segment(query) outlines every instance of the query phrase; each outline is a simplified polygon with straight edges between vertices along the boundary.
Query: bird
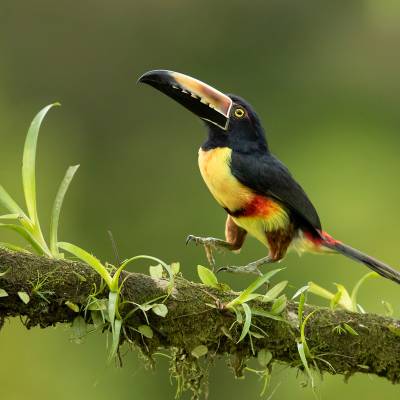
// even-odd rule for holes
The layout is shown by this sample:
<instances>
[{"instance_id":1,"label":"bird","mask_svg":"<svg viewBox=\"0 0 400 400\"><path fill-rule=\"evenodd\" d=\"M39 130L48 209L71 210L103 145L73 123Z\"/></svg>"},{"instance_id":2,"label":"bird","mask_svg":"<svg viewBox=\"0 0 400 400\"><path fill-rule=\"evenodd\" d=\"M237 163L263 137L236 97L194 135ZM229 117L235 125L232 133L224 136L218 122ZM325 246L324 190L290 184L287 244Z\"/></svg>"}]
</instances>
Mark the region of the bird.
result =
<instances>
[{"instance_id":1,"label":"bird","mask_svg":"<svg viewBox=\"0 0 400 400\"><path fill-rule=\"evenodd\" d=\"M220 268L226 271L261 274L260 268L266 264L279 262L284 258L288 251L293 249L300 253L307 252L327 254L338 253L365 265L380 275L400 284L400 272L386 264L334 238L323 230L318 213L306 193L285 165L271 153L260 118L249 103L241 97L231 94L226 94L203 82L190 76L170 70L152 70L143 74L137 81L151 86L174 100L204 121L208 134L198 153L198 162L201 174L210 192L217 202L227 213L225 228L225 240L216 238L189 235L186 241L204 246L210 263L214 266L213 249L223 249L235 252L240 251L248 234L256 239L268 248L268 254L262 258L242 266L231 266Z\"/></svg>"}]
</instances>

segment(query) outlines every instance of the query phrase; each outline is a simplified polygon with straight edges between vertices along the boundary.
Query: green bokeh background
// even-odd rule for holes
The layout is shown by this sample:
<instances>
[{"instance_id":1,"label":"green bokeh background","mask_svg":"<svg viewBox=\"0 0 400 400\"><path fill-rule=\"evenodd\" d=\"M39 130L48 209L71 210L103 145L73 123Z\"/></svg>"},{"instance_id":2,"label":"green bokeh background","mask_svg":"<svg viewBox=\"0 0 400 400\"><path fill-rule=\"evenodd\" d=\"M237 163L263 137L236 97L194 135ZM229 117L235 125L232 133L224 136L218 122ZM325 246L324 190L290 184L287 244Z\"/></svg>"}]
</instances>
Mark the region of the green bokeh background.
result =
<instances>
[{"instance_id":1,"label":"green bokeh background","mask_svg":"<svg viewBox=\"0 0 400 400\"><path fill-rule=\"evenodd\" d=\"M208 193L197 169L197 149L205 137L201 122L173 102L149 88L134 84L140 74L150 69L165 68L187 73L226 91L242 95L254 105L264 123L272 150L288 165L308 193L319 211L325 229L333 235L396 266L400 255L398 231L400 116L400 4L394 0L299 1L283 0L243 2L134 0L36 1L0 0L0 182L22 203L20 175L21 154L26 130L35 113L47 103L61 100L63 107L51 111L41 131L38 166L39 205L41 217L47 224L52 200L67 165L82 164L67 196L59 238L79 244L107 261L114 258L106 231L111 228L123 258L144 252L172 262L179 259L184 276L196 280L195 265L206 262L202 249L183 245L187 233L222 236L225 215ZM160 360L155 372L147 371L135 353L126 352L122 369L106 365L105 335L91 335L83 345L72 344L68 327L27 331L17 319L7 322L0 334L0 398L9 400L32 399L173 399L175 387L169 382L167 361ZM289 279L293 289L313 280L330 289L336 281L350 287L366 272L366 268L343 258L290 254L283 263L282 279ZM399 399L399 388L381 379L365 375L352 377L347 385L341 377L326 376L320 387L322 398ZM262 385L255 376L236 381L221 360L211 371L210 399L257 399ZM368 311L383 313L382 300L391 302L398 317L400 313L399 290L393 283L378 279L365 284L359 300ZM293 370L277 367L271 385L277 399L313 399L310 389L299 387L304 378ZM244 263L265 255L265 249L251 238L240 255L218 255L219 264ZM235 289L247 285L248 277L223 276ZM136 265L136 270L146 271L148 264ZM0 240L13 238L0 231Z\"/></svg>"}]
</instances>

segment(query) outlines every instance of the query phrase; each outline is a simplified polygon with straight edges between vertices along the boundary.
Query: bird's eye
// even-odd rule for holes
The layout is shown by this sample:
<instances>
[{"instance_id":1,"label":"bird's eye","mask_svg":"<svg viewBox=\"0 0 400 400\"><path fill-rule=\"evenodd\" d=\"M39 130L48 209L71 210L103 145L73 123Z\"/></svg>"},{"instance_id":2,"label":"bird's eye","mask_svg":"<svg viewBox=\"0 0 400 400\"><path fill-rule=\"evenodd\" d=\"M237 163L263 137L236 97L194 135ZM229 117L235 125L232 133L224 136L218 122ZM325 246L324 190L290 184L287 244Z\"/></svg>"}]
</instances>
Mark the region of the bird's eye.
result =
<instances>
[{"instance_id":1,"label":"bird's eye","mask_svg":"<svg viewBox=\"0 0 400 400\"><path fill-rule=\"evenodd\" d=\"M235 117L240 118L244 117L245 113L244 109L239 107L235 109L234 114Z\"/></svg>"}]
</instances>

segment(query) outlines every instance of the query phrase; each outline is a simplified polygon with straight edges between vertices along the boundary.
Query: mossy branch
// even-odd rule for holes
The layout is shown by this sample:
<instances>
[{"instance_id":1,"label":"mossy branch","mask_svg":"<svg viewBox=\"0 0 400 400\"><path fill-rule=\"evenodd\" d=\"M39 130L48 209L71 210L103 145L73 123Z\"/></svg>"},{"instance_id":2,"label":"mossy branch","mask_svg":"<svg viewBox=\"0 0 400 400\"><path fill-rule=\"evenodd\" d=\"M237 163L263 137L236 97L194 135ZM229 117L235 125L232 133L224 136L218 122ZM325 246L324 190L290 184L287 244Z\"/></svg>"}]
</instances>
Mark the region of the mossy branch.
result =
<instances>
[{"instance_id":1,"label":"mossy branch","mask_svg":"<svg viewBox=\"0 0 400 400\"><path fill-rule=\"evenodd\" d=\"M301 366L297 348L297 341L300 336L297 312L298 304L290 301L283 315L288 323L262 317L253 317L253 323L268 335L262 338L253 337L251 346L249 337L237 344L241 329L237 324L230 329L236 317L222 306L238 295L231 292L223 292L177 277L173 291L166 301L168 313L165 319L149 312L148 319L154 334L151 339L145 338L135 329L146 322L144 314L137 312L124 322L124 336L149 354L160 348L173 349L190 358L192 350L201 344L208 348L208 355L230 355L235 372L240 375L245 365L245 361L262 349L268 349L274 359L296 367ZM0 273L8 272L0 276L0 288L7 292L8 296L0 298L0 326L6 317L21 316L26 317L26 328L37 326L44 328L55 324L72 322L78 314L69 308L65 303L70 302L77 304L83 310L94 287L101 287L100 277L90 267L82 263L47 258L26 253L14 252L0 248ZM333 310L306 305L304 315L315 311L307 323L305 330L308 346L316 357L312 360L320 370L349 376L356 372L373 374L384 377L394 383L400 383L400 321L372 314L359 314L341 310ZM154 279L144 274L123 272L121 278L124 282L122 292L123 300L141 304L167 294L168 280ZM340 334L334 328L345 324L349 325L356 332ZM41 290L46 291L46 300L33 289L38 281L42 281ZM31 298L26 305L21 299L17 292L26 292ZM122 315L126 315L135 305L130 305L121 308ZM267 309L265 304L260 303L256 306ZM107 297L106 288L100 296Z\"/></svg>"}]
</instances>

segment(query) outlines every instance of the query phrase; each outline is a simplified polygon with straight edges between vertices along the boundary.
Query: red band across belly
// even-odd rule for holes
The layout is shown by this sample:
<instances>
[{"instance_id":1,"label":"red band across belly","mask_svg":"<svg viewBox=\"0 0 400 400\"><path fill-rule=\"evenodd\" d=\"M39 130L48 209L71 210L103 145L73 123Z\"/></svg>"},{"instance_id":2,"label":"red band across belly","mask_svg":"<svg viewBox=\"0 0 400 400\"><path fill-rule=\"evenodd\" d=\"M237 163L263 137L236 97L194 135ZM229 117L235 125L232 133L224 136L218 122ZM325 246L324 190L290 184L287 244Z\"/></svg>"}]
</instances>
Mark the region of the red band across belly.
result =
<instances>
[{"instance_id":1,"label":"red band across belly","mask_svg":"<svg viewBox=\"0 0 400 400\"><path fill-rule=\"evenodd\" d=\"M235 217L267 217L273 214L281 211L281 206L277 203L272 200L260 195L255 195L249 203L248 203L242 208L233 212L228 210L227 209L228 213Z\"/></svg>"}]
</instances>

